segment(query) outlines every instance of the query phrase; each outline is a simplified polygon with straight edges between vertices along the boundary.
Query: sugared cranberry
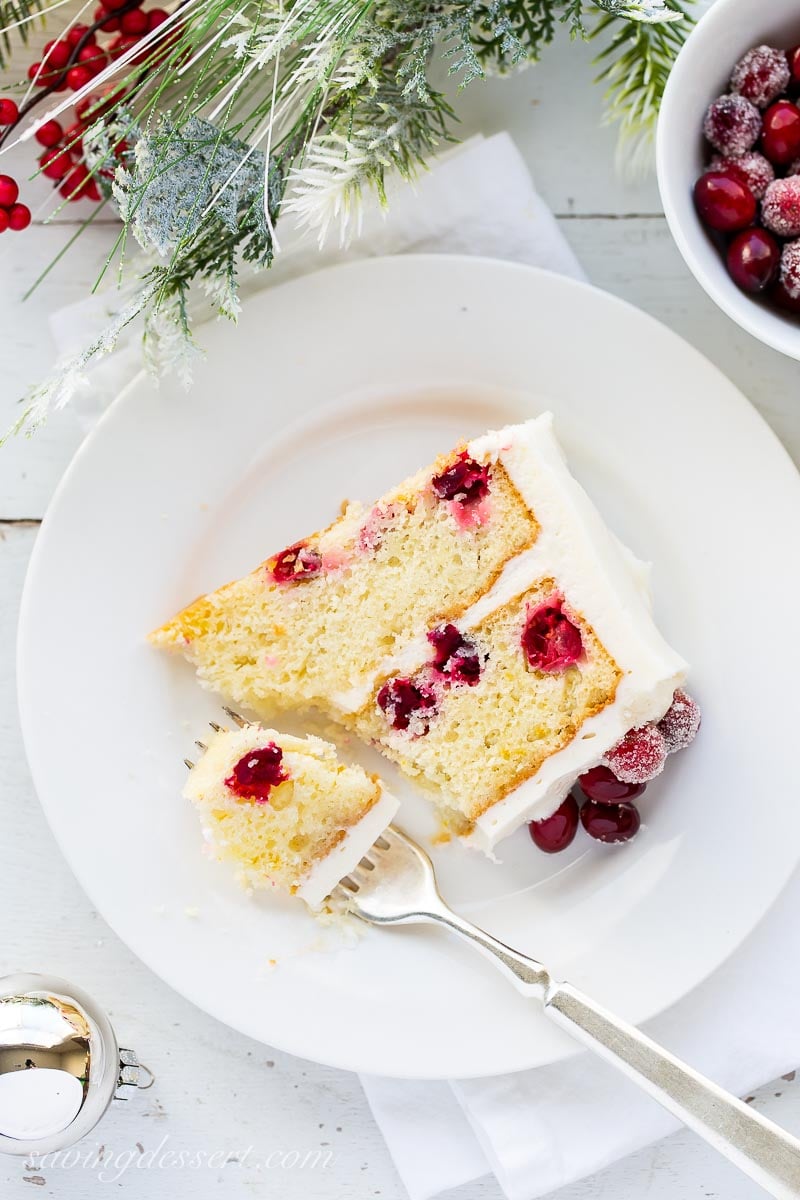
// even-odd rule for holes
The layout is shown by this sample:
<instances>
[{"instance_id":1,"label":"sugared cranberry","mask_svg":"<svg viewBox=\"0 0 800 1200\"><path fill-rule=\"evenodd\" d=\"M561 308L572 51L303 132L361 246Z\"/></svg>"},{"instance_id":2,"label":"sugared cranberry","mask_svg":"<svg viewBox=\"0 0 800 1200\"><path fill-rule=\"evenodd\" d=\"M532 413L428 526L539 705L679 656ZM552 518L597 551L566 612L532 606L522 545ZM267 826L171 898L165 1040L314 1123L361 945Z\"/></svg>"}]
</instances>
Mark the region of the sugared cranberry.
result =
<instances>
[{"instance_id":1,"label":"sugared cranberry","mask_svg":"<svg viewBox=\"0 0 800 1200\"><path fill-rule=\"evenodd\" d=\"M19 188L15 180L9 176L4 174L0 176L0 207L9 208L14 205L17 201L19 193Z\"/></svg>"},{"instance_id":2,"label":"sugared cranberry","mask_svg":"<svg viewBox=\"0 0 800 1200\"><path fill-rule=\"evenodd\" d=\"M775 102L764 114L761 148L768 159L776 165L787 165L800 154L800 109L792 102L786 99Z\"/></svg>"},{"instance_id":3,"label":"sugared cranberry","mask_svg":"<svg viewBox=\"0 0 800 1200\"><path fill-rule=\"evenodd\" d=\"M591 769L579 777L578 784L581 790L587 798L600 803L616 803L635 799L645 792L646 783L635 783L625 782L617 778L608 767L601 765Z\"/></svg>"},{"instance_id":4,"label":"sugared cranberry","mask_svg":"<svg viewBox=\"0 0 800 1200\"><path fill-rule=\"evenodd\" d=\"M296 583L303 582L318 576L322 568L322 558L318 551L301 543L299 543L284 550L268 563L268 572L274 581L280 583Z\"/></svg>"},{"instance_id":5,"label":"sugared cranberry","mask_svg":"<svg viewBox=\"0 0 800 1200\"><path fill-rule=\"evenodd\" d=\"M775 172L773 166L765 156L756 151L749 151L743 155L733 158L718 154L713 156L709 165L709 169L742 175L743 181L757 199L762 199L768 185L775 179Z\"/></svg>"},{"instance_id":6,"label":"sugared cranberry","mask_svg":"<svg viewBox=\"0 0 800 1200\"><path fill-rule=\"evenodd\" d=\"M632 803L606 804L588 800L580 809L580 820L587 833L594 839L604 843L618 843L630 840L639 831L641 820L637 808Z\"/></svg>"},{"instance_id":7,"label":"sugared cranberry","mask_svg":"<svg viewBox=\"0 0 800 1200\"><path fill-rule=\"evenodd\" d=\"M13 124L17 121L19 114L19 110L17 104L13 100L3 97L0 101L0 126L8 126Z\"/></svg>"},{"instance_id":8,"label":"sugared cranberry","mask_svg":"<svg viewBox=\"0 0 800 1200\"><path fill-rule=\"evenodd\" d=\"M760 112L750 101L735 93L722 96L712 102L705 115L702 129L706 138L720 153L735 156L741 155L753 147L762 129L762 121Z\"/></svg>"},{"instance_id":9,"label":"sugared cranberry","mask_svg":"<svg viewBox=\"0 0 800 1200\"><path fill-rule=\"evenodd\" d=\"M731 77L731 88L760 108L765 108L788 88L791 75L786 52L766 45L762 45L749 50L739 61L734 68Z\"/></svg>"},{"instance_id":10,"label":"sugared cranberry","mask_svg":"<svg viewBox=\"0 0 800 1200\"><path fill-rule=\"evenodd\" d=\"M386 682L379 691L377 697L377 705L387 717L392 728L399 730L407 730L411 728L414 734L423 734L428 731L429 723L428 719L436 713L436 698L432 689L424 684L415 682L409 678L397 677Z\"/></svg>"},{"instance_id":11,"label":"sugared cranberry","mask_svg":"<svg viewBox=\"0 0 800 1200\"><path fill-rule=\"evenodd\" d=\"M481 658L475 642L465 637L454 624L447 624L429 631L427 635L428 640L435 649L435 655L431 666L454 682L467 683L470 687L478 682L481 672Z\"/></svg>"},{"instance_id":12,"label":"sugared cranberry","mask_svg":"<svg viewBox=\"0 0 800 1200\"><path fill-rule=\"evenodd\" d=\"M17 203L12 206L8 213L9 221L9 228L13 231L22 231L30 225L32 218L31 210L24 204Z\"/></svg>"},{"instance_id":13,"label":"sugared cranberry","mask_svg":"<svg viewBox=\"0 0 800 1200\"><path fill-rule=\"evenodd\" d=\"M664 738L667 752L672 753L686 748L694 739L700 727L701 715L698 703L682 689L676 689L671 705L664 717L659 721L657 727Z\"/></svg>"},{"instance_id":14,"label":"sugared cranberry","mask_svg":"<svg viewBox=\"0 0 800 1200\"><path fill-rule=\"evenodd\" d=\"M800 240L784 244L780 260L780 281L784 289L792 299L800 300Z\"/></svg>"},{"instance_id":15,"label":"sugared cranberry","mask_svg":"<svg viewBox=\"0 0 800 1200\"><path fill-rule=\"evenodd\" d=\"M546 853L557 853L567 848L574 839L579 821L579 809L575 798L570 794L552 815L542 820L529 822L530 836L537 847Z\"/></svg>"},{"instance_id":16,"label":"sugared cranberry","mask_svg":"<svg viewBox=\"0 0 800 1200\"><path fill-rule=\"evenodd\" d=\"M761 216L764 225L780 237L793 238L800 236L800 176L793 176L788 178L776 179L767 189L762 205Z\"/></svg>"},{"instance_id":17,"label":"sugared cranberry","mask_svg":"<svg viewBox=\"0 0 800 1200\"><path fill-rule=\"evenodd\" d=\"M755 227L743 230L736 235L729 246L727 254L727 265L729 273L738 287L747 292L756 293L763 291L775 278L780 259L780 248L775 238L764 229Z\"/></svg>"},{"instance_id":18,"label":"sugared cranberry","mask_svg":"<svg viewBox=\"0 0 800 1200\"><path fill-rule=\"evenodd\" d=\"M490 470L488 465L482 465L473 460L464 450L453 464L432 479L431 484L433 491L440 499L448 501L456 500L463 504L472 504L484 499L489 493Z\"/></svg>"},{"instance_id":19,"label":"sugared cranberry","mask_svg":"<svg viewBox=\"0 0 800 1200\"><path fill-rule=\"evenodd\" d=\"M695 205L702 220L711 228L725 232L730 232L745 228L754 221L757 206L754 195L745 184L741 176L728 171L708 171L697 180L694 190Z\"/></svg>"},{"instance_id":20,"label":"sugared cranberry","mask_svg":"<svg viewBox=\"0 0 800 1200\"><path fill-rule=\"evenodd\" d=\"M253 800L259 803L267 802L272 789L288 779L289 775L282 765L283 753L280 747L270 741L266 746L249 751L235 765L230 776L225 779L225 784L238 798Z\"/></svg>"},{"instance_id":21,"label":"sugared cranberry","mask_svg":"<svg viewBox=\"0 0 800 1200\"><path fill-rule=\"evenodd\" d=\"M580 630L563 611L563 597L555 597L529 611L522 635L522 646L529 664L533 669L549 673L562 672L579 660L584 652Z\"/></svg>"},{"instance_id":22,"label":"sugared cranberry","mask_svg":"<svg viewBox=\"0 0 800 1200\"><path fill-rule=\"evenodd\" d=\"M624 782L633 783L646 783L660 773L663 769L667 754L667 748L664 736L655 725L650 724L629 731L617 745L605 755L605 762L617 778Z\"/></svg>"}]
</instances>

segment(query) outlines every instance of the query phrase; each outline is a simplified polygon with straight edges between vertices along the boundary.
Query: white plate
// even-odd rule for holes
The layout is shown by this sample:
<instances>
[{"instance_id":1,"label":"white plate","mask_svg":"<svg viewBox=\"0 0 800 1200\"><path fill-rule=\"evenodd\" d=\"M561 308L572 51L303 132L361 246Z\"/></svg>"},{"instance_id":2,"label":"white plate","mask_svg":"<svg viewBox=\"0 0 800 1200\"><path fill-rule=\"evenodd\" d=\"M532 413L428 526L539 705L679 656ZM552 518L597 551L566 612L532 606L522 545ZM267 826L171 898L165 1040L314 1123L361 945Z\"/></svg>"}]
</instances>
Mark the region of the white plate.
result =
<instances>
[{"instance_id":1,"label":"white plate","mask_svg":"<svg viewBox=\"0 0 800 1200\"><path fill-rule=\"evenodd\" d=\"M618 533L642 556L654 558L658 617L667 636L693 663L692 684L705 713L696 746L674 759L643 800L646 828L629 847L601 847L580 835L568 853L550 858L535 851L524 829L504 844L501 866L451 844L433 852L445 894L458 908L637 1023L679 999L728 956L771 905L799 857L800 809L790 783L795 771L798 559L779 535L800 496L797 475L776 439L736 389L696 352L656 322L608 295L545 272L473 258L403 257L338 267L264 293L248 302L238 332L221 323L201 331L209 355L190 394L139 379L119 399L78 454L48 513L29 572L20 631L19 680L25 740L41 800L60 845L99 911L154 971L205 1010L256 1039L319 1061L368 1072L411 1077L481 1076L552 1062L570 1053L572 1044L471 951L433 930L368 931L356 947L342 945L340 932L320 930L301 906L268 894L252 900L237 890L225 867L205 860L195 815L180 798L184 756L218 708L187 666L147 647L144 634L197 594L244 572L266 555L326 522L344 497L372 498L462 436L551 407L574 469ZM422 837L433 828L427 809L403 787L402 823Z\"/></svg>"}]
</instances>

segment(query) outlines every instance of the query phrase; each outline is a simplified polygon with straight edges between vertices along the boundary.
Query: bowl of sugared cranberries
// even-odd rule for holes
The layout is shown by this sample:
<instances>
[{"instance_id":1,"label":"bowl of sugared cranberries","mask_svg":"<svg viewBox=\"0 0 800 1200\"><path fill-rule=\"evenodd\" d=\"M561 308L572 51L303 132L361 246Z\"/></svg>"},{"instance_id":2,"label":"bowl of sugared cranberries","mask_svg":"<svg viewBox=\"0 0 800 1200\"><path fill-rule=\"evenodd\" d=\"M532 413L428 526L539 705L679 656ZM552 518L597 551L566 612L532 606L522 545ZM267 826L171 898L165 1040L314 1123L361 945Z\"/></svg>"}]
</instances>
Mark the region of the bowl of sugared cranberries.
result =
<instances>
[{"instance_id":1,"label":"bowl of sugared cranberries","mask_svg":"<svg viewBox=\"0 0 800 1200\"><path fill-rule=\"evenodd\" d=\"M698 282L725 313L762 342L800 360L800 0L717 0L690 35L673 68L662 103L657 140L658 179L666 217L677 246Z\"/></svg>"}]
</instances>

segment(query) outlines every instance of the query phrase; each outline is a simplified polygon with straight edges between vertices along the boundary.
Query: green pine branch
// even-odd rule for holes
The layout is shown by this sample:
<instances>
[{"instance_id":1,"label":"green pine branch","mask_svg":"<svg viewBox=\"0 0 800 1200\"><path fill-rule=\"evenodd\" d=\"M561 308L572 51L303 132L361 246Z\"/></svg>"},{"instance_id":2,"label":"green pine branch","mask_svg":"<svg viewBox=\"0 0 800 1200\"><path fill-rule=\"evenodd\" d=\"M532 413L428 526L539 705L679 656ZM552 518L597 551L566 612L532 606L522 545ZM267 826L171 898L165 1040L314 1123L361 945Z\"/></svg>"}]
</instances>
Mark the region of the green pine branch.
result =
<instances>
[{"instance_id":1,"label":"green pine branch","mask_svg":"<svg viewBox=\"0 0 800 1200\"><path fill-rule=\"evenodd\" d=\"M0 0L0 71L9 65L15 39L27 45L31 29L39 14L47 7L48 0ZM38 18L43 26L45 17Z\"/></svg>"}]
</instances>

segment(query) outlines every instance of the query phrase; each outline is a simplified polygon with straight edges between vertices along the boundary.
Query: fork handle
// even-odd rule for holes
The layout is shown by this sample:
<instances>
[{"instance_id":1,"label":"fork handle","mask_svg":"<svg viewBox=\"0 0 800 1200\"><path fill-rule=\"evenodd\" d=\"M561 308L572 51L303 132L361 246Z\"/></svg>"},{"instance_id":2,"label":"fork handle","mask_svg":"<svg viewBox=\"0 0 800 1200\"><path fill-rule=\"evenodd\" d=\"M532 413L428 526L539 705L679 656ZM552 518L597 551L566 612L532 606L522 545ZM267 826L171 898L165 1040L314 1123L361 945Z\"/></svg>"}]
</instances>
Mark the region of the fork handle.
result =
<instances>
[{"instance_id":1,"label":"fork handle","mask_svg":"<svg viewBox=\"0 0 800 1200\"><path fill-rule=\"evenodd\" d=\"M672 1055L634 1027L614 1016L569 984L552 983L544 998L545 1012L558 1024L619 1069L778 1200L796 1200L800 1195L800 1141Z\"/></svg>"},{"instance_id":2,"label":"fork handle","mask_svg":"<svg viewBox=\"0 0 800 1200\"><path fill-rule=\"evenodd\" d=\"M778 1200L797 1200L800 1196L800 1141L668 1052L633 1026L610 1013L571 985L554 982L541 964L502 943L444 907L427 917L448 927L492 960L523 994L540 999L548 1016L589 1048L616 1067Z\"/></svg>"}]
</instances>

